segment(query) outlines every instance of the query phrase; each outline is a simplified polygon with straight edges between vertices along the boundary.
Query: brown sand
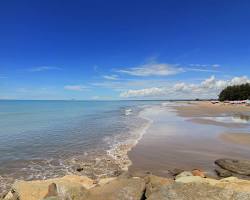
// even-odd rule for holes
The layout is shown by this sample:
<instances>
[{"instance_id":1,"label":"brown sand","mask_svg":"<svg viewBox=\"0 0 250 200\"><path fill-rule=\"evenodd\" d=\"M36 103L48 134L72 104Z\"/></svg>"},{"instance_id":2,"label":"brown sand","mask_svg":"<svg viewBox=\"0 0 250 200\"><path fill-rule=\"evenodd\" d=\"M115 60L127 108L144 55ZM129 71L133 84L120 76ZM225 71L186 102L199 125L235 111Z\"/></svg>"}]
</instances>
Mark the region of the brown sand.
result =
<instances>
[{"instance_id":1,"label":"brown sand","mask_svg":"<svg viewBox=\"0 0 250 200\"><path fill-rule=\"evenodd\" d=\"M250 146L250 133L225 133L220 135L220 138L228 142L244 145L248 146L249 148Z\"/></svg>"},{"instance_id":2,"label":"brown sand","mask_svg":"<svg viewBox=\"0 0 250 200\"><path fill-rule=\"evenodd\" d=\"M214 104L208 101L205 101L201 102L194 102L191 104L184 106L175 106L176 112L177 110L178 115L185 117L191 117L210 116L215 116L223 113L228 114L235 113L250 112L250 106L240 105L234 105L222 103Z\"/></svg>"}]
</instances>

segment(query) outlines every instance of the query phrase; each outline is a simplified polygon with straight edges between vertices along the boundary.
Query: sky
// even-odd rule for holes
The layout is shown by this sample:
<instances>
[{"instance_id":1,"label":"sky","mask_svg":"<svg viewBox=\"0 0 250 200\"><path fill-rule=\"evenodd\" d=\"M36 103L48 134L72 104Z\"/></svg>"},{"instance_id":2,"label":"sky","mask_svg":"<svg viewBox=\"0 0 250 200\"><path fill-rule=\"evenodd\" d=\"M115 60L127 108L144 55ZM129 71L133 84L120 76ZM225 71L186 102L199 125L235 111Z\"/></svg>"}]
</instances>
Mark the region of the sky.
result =
<instances>
[{"instance_id":1,"label":"sky","mask_svg":"<svg viewBox=\"0 0 250 200\"><path fill-rule=\"evenodd\" d=\"M216 98L219 92L226 86L250 82L250 1L246 0L149 0L73 0L2 0L0 4L0 99L49 99L108 100L131 99L178 99L201 98Z\"/></svg>"}]
</instances>

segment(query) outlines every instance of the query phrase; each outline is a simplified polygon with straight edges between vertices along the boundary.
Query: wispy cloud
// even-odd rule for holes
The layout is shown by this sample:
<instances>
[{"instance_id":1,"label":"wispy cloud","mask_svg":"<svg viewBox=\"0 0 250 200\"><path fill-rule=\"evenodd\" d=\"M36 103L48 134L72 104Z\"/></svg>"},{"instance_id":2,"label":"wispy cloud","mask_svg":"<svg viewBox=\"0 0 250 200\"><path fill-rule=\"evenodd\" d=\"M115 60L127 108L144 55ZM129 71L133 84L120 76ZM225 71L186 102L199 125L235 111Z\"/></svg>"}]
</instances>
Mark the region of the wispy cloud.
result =
<instances>
[{"instance_id":1,"label":"wispy cloud","mask_svg":"<svg viewBox=\"0 0 250 200\"><path fill-rule=\"evenodd\" d=\"M33 72L40 72L44 71L57 70L61 70L62 68L54 66L38 66L40 67L36 67L28 69L28 71Z\"/></svg>"},{"instance_id":2,"label":"wispy cloud","mask_svg":"<svg viewBox=\"0 0 250 200\"><path fill-rule=\"evenodd\" d=\"M133 76L144 76L142 77L151 76L165 76L177 74L183 72L183 69L175 65L168 64L164 63L148 63L150 64L146 64L124 69L116 70L116 72L121 73L127 74Z\"/></svg>"},{"instance_id":3,"label":"wispy cloud","mask_svg":"<svg viewBox=\"0 0 250 200\"><path fill-rule=\"evenodd\" d=\"M66 90L77 91L84 91L88 90L88 87L83 85L68 85L64 86L65 91Z\"/></svg>"},{"instance_id":4,"label":"wispy cloud","mask_svg":"<svg viewBox=\"0 0 250 200\"><path fill-rule=\"evenodd\" d=\"M189 71L202 72L206 72L217 73L221 71L217 70L211 69L195 68L185 68L185 71Z\"/></svg>"},{"instance_id":5,"label":"wispy cloud","mask_svg":"<svg viewBox=\"0 0 250 200\"><path fill-rule=\"evenodd\" d=\"M104 75L103 78L109 80L119 80L119 79L118 75Z\"/></svg>"},{"instance_id":6,"label":"wispy cloud","mask_svg":"<svg viewBox=\"0 0 250 200\"><path fill-rule=\"evenodd\" d=\"M221 66L218 64L191 64L188 66L195 67L212 67L217 68Z\"/></svg>"}]
</instances>

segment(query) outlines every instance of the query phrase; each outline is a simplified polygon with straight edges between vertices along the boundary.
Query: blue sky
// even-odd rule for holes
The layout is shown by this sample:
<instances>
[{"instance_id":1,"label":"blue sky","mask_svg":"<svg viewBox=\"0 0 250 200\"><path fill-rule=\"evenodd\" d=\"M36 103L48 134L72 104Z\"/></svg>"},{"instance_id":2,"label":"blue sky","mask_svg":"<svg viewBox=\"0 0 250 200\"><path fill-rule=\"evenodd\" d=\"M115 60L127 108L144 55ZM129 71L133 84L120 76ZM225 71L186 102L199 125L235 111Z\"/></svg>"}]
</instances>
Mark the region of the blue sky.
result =
<instances>
[{"instance_id":1,"label":"blue sky","mask_svg":"<svg viewBox=\"0 0 250 200\"><path fill-rule=\"evenodd\" d=\"M246 0L192 0L188 1L184 0L125 1L93 0L89 1L49 0L11 0L9 1L0 1L0 99L132 99L161 99L184 98L214 98L220 90L228 85L250 82L250 2Z\"/></svg>"}]
</instances>

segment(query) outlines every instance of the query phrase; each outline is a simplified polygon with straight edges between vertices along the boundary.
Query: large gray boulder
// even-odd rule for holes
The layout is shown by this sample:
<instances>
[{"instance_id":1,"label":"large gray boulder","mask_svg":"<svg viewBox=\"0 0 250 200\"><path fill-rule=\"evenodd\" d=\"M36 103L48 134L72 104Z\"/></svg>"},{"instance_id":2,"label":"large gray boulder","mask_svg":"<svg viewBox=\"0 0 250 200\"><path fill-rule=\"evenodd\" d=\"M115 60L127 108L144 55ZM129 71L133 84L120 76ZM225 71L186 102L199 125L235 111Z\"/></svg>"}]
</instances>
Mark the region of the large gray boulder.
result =
<instances>
[{"instance_id":1,"label":"large gray boulder","mask_svg":"<svg viewBox=\"0 0 250 200\"><path fill-rule=\"evenodd\" d=\"M216 164L222 168L238 174L245 175L250 175L250 160L244 160L228 159L219 159L215 161L215 165Z\"/></svg>"},{"instance_id":2,"label":"large gray boulder","mask_svg":"<svg viewBox=\"0 0 250 200\"><path fill-rule=\"evenodd\" d=\"M233 175L232 172L229 171L221 168L216 168L218 169L215 169L216 174L220 177L226 178L232 176Z\"/></svg>"}]
</instances>

